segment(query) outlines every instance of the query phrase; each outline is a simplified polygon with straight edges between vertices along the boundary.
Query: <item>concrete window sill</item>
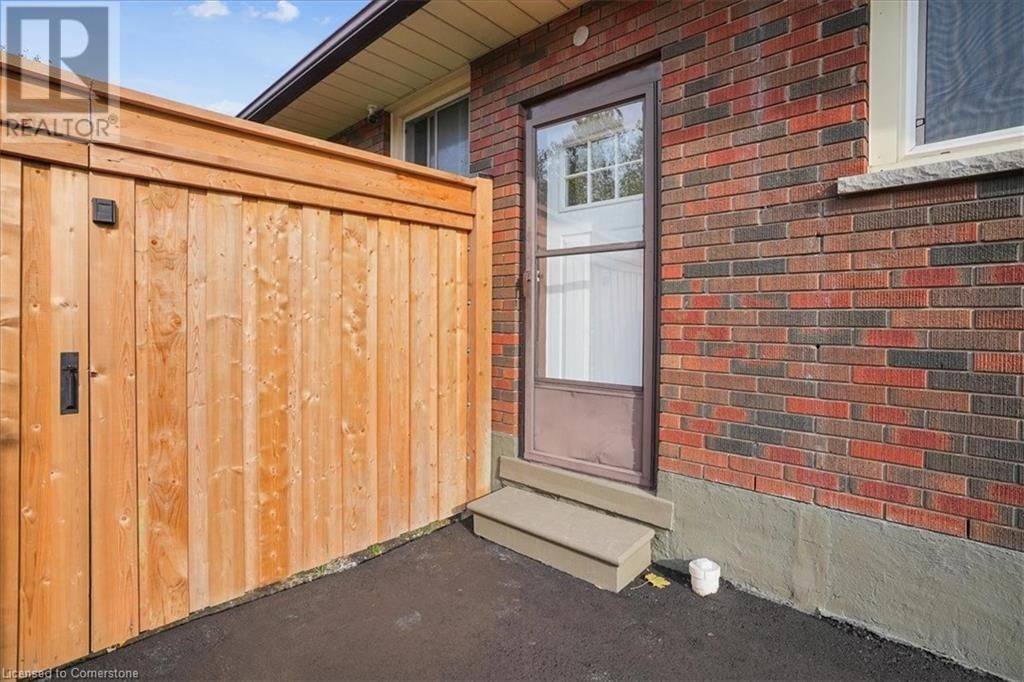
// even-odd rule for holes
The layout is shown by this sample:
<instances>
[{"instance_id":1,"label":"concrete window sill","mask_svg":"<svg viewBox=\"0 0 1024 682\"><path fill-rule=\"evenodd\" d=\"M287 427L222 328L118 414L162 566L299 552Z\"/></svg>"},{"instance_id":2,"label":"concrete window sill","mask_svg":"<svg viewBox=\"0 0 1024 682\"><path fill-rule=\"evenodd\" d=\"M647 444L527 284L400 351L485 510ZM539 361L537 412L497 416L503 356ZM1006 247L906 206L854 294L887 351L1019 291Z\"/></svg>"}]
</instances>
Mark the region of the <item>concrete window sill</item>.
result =
<instances>
[{"instance_id":1,"label":"concrete window sill","mask_svg":"<svg viewBox=\"0 0 1024 682\"><path fill-rule=\"evenodd\" d=\"M941 161L908 167L874 171L861 175L838 178L838 194L847 195L954 180L990 174L1024 169L1024 150L1014 150L965 158Z\"/></svg>"}]
</instances>

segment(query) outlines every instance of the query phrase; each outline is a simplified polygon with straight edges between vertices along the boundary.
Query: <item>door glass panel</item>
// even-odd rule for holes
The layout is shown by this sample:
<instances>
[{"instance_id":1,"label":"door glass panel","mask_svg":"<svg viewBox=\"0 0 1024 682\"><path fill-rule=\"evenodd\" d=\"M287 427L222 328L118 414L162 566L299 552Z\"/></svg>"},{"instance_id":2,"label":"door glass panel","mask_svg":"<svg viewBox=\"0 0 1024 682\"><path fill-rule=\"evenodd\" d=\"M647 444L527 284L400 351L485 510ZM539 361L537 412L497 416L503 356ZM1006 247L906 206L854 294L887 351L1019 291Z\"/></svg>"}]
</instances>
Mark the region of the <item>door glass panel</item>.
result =
<instances>
[{"instance_id":1,"label":"door glass panel","mask_svg":"<svg viewBox=\"0 0 1024 682\"><path fill-rule=\"evenodd\" d=\"M642 386L644 291L643 250L633 250L541 258L538 262L537 368L539 377L634 386Z\"/></svg>"},{"instance_id":2,"label":"door glass panel","mask_svg":"<svg viewBox=\"0 0 1024 682\"><path fill-rule=\"evenodd\" d=\"M643 101L637 101L613 107L538 129L537 134L536 181L537 193L537 244L541 251L592 245L642 241L644 237L643 216Z\"/></svg>"}]
</instances>

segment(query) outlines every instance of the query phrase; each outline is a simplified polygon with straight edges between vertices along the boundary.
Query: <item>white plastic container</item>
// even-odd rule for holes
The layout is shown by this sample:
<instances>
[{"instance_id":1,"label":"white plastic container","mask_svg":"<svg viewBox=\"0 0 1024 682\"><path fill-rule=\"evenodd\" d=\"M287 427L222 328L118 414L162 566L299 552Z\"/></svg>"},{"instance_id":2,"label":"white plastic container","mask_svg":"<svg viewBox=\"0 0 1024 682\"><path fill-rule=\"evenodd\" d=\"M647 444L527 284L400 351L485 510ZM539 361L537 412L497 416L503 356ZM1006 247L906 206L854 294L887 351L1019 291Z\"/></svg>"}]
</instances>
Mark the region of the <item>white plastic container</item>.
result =
<instances>
[{"instance_id":1,"label":"white plastic container","mask_svg":"<svg viewBox=\"0 0 1024 682\"><path fill-rule=\"evenodd\" d=\"M719 585L721 570L719 565L713 561L707 558L698 558L689 562L689 572L691 579L691 586L694 592L700 596L705 596L716 593L719 589Z\"/></svg>"}]
</instances>

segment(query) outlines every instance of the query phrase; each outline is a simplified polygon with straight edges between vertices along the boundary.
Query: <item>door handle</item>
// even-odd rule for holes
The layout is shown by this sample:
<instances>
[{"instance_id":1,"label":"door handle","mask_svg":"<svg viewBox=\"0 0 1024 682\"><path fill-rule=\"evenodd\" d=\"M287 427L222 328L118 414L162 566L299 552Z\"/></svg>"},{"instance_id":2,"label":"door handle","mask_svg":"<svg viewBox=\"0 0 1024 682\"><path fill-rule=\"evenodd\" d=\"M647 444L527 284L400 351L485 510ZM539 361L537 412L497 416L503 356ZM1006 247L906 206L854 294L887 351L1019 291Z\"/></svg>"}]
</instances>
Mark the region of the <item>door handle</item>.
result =
<instances>
[{"instance_id":1,"label":"door handle","mask_svg":"<svg viewBox=\"0 0 1024 682\"><path fill-rule=\"evenodd\" d=\"M77 414L79 410L79 352L60 352L60 414Z\"/></svg>"},{"instance_id":2,"label":"door handle","mask_svg":"<svg viewBox=\"0 0 1024 682\"><path fill-rule=\"evenodd\" d=\"M521 281L521 289L524 296L528 296L531 285L535 283L539 284L543 277L543 272L538 266L535 272L530 268L525 269L522 274Z\"/></svg>"}]
</instances>

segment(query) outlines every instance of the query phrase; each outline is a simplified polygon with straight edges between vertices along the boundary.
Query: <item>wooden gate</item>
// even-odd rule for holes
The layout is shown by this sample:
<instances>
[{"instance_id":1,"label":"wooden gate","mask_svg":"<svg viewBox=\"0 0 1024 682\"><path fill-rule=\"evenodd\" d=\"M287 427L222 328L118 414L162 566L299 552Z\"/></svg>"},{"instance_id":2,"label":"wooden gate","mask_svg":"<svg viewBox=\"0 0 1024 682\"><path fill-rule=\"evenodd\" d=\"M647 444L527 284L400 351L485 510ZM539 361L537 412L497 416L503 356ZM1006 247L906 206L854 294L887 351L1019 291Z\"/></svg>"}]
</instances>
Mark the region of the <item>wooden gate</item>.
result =
<instances>
[{"instance_id":1,"label":"wooden gate","mask_svg":"<svg viewBox=\"0 0 1024 682\"><path fill-rule=\"evenodd\" d=\"M0 669L40 670L67 662L457 512L490 488L490 181L461 178L121 90L119 135L113 139L27 139L4 126L0 163ZM37 88L50 87L45 73L5 56L3 78ZM113 225L93 221L93 199L114 200L118 217ZM68 389L75 378L69 353L78 353L78 391ZM108 95L98 84L89 97Z\"/></svg>"}]
</instances>

